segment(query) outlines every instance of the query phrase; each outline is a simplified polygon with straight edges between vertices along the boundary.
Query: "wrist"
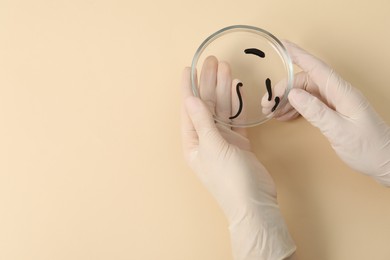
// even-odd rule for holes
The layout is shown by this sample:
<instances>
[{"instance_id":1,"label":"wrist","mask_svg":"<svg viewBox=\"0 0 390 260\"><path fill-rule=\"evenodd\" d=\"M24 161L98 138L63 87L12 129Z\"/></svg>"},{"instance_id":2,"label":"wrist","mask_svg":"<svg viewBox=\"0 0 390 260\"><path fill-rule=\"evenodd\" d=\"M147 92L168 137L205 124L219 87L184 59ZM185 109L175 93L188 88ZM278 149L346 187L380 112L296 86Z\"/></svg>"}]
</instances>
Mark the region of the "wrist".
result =
<instances>
[{"instance_id":1,"label":"wrist","mask_svg":"<svg viewBox=\"0 0 390 260\"><path fill-rule=\"evenodd\" d=\"M285 259L290 256L295 252L296 248L295 244L288 231L287 226L282 216L277 204L261 210L263 212L250 212L243 217L230 224L229 228L234 258L236 260L280 260Z\"/></svg>"}]
</instances>

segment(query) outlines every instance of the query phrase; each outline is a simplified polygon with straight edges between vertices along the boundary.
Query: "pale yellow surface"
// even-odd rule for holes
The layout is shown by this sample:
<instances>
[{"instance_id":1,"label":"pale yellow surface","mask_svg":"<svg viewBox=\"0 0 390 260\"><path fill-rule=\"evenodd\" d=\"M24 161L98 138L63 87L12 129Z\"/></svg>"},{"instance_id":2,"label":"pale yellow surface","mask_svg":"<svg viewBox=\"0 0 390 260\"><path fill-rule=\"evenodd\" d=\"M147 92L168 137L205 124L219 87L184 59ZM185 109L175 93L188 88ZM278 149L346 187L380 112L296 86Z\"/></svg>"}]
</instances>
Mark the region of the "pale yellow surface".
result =
<instances>
[{"instance_id":1,"label":"pale yellow surface","mask_svg":"<svg viewBox=\"0 0 390 260\"><path fill-rule=\"evenodd\" d=\"M180 104L179 80L183 67L190 64L194 52L204 38L220 28L234 24L249 24L267 29L280 38L290 39L324 59L362 91L386 121L390 123L390 50L390 2L383 0L359 1L348 0L312 1L308 0L288 1L205 1L63 0L0 0L0 260L30 259L35 260L69 259L200 260L232 260L226 220L214 201L184 162L181 151L179 126ZM280 204L290 230L298 246L298 255L301 260L390 259L390 190L382 187L369 178L352 171L340 161L318 130L301 119L289 123L270 122L250 130L255 152L274 178L278 188Z\"/></svg>"}]
</instances>

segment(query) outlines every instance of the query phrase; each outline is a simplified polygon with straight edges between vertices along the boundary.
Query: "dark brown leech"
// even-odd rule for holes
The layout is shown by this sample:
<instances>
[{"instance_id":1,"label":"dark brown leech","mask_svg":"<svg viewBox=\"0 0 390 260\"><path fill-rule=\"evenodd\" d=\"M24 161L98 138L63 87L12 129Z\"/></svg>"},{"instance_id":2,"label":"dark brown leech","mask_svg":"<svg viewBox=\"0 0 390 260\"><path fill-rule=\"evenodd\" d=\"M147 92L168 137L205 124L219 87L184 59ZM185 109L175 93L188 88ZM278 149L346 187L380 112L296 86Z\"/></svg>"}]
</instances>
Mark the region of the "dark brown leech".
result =
<instances>
[{"instance_id":1,"label":"dark brown leech","mask_svg":"<svg viewBox=\"0 0 390 260\"><path fill-rule=\"evenodd\" d=\"M268 94L268 101L271 101L272 97L272 94L271 81L269 78L267 78L265 84L266 82L266 87Z\"/></svg>"},{"instance_id":2,"label":"dark brown leech","mask_svg":"<svg viewBox=\"0 0 390 260\"><path fill-rule=\"evenodd\" d=\"M261 57L259 58L263 58L265 57L265 53L262 51L258 49L254 48L248 48L250 49L246 49L243 51L247 54L251 54Z\"/></svg>"},{"instance_id":3,"label":"dark brown leech","mask_svg":"<svg viewBox=\"0 0 390 260\"><path fill-rule=\"evenodd\" d=\"M274 112L279 104L280 100L280 98L279 97L275 97L275 105L273 107L271 111Z\"/></svg>"},{"instance_id":4,"label":"dark brown leech","mask_svg":"<svg viewBox=\"0 0 390 260\"><path fill-rule=\"evenodd\" d=\"M237 113L233 116L229 117L229 119L233 119L238 117L241 114L243 106L243 103L240 91L240 89L238 89L244 85L240 82L236 85L236 91L239 101L239 107Z\"/></svg>"}]
</instances>

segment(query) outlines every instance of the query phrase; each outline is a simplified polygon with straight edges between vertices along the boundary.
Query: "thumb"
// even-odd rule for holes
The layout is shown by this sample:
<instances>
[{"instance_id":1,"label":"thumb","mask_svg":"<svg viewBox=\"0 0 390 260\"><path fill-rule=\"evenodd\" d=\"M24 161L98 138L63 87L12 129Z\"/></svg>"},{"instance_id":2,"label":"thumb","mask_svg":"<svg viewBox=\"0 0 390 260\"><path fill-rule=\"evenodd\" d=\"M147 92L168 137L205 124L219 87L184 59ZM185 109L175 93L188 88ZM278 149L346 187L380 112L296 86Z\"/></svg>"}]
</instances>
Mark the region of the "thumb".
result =
<instances>
[{"instance_id":1,"label":"thumb","mask_svg":"<svg viewBox=\"0 0 390 260\"><path fill-rule=\"evenodd\" d=\"M301 89L292 89L289 94L288 97L290 104L308 121L314 126L320 129L323 134L329 138L331 138L336 132L337 127L340 127L341 121L341 117L337 112L330 108L320 100L316 97L305 91Z\"/></svg>"},{"instance_id":2,"label":"thumb","mask_svg":"<svg viewBox=\"0 0 390 260\"><path fill-rule=\"evenodd\" d=\"M212 115L207 107L200 99L196 97L191 96L185 99L185 106L188 114L198 136L199 140L199 144L203 142L211 145L225 141L220 134L216 126Z\"/></svg>"}]
</instances>

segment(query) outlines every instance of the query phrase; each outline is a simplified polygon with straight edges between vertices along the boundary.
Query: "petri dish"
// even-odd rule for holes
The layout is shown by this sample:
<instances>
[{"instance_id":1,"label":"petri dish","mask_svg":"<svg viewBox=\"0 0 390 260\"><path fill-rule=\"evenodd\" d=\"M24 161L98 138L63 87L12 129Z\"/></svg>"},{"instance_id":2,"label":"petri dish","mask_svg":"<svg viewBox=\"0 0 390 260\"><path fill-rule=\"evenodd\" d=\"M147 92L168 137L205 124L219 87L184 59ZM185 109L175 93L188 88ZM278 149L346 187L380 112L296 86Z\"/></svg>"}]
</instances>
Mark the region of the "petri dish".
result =
<instances>
[{"instance_id":1,"label":"petri dish","mask_svg":"<svg viewBox=\"0 0 390 260\"><path fill-rule=\"evenodd\" d=\"M192 88L194 95L206 102L216 122L233 127L249 127L261 124L279 115L288 102L287 97L293 83L293 67L292 62L282 42L266 30L252 26L244 25L233 25L221 29L207 37L198 48L192 60L191 73Z\"/></svg>"}]
</instances>

